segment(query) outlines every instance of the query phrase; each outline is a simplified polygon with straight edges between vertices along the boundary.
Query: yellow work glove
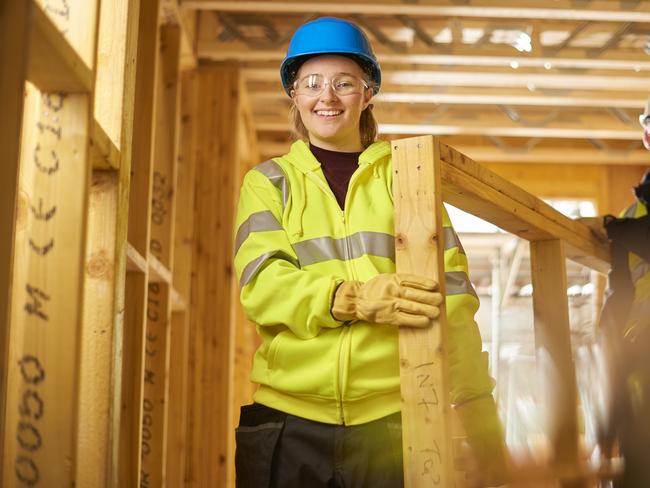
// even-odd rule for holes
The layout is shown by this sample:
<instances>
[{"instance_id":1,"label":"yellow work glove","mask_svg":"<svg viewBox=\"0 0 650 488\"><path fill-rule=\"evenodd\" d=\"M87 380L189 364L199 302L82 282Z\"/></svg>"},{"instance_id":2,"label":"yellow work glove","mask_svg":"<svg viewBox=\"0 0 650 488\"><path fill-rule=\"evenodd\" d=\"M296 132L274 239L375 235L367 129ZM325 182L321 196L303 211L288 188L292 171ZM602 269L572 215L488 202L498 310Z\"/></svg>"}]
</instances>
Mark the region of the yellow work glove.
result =
<instances>
[{"instance_id":1,"label":"yellow work glove","mask_svg":"<svg viewBox=\"0 0 650 488\"><path fill-rule=\"evenodd\" d=\"M424 327L430 325L432 320L438 317L440 313L439 305L444 301L442 295L435 291L438 285L434 280L409 274L391 274L379 274L365 283L350 281L343 282L337 289L332 306L332 314L334 318L341 321L362 320L375 323L401 326Z\"/></svg>"}]
</instances>

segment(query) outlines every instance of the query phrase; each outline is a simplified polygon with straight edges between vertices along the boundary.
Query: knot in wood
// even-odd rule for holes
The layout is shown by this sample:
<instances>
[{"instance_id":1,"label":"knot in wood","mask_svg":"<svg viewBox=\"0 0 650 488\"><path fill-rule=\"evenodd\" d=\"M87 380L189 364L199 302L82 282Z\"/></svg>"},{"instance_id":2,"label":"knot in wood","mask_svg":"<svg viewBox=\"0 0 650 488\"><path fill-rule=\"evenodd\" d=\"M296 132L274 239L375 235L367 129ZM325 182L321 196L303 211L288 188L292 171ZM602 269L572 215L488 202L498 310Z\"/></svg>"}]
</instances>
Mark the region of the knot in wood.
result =
<instances>
[{"instance_id":1,"label":"knot in wood","mask_svg":"<svg viewBox=\"0 0 650 488\"><path fill-rule=\"evenodd\" d=\"M395 235L395 244L396 248L400 249L404 249L406 246L406 238L403 234L399 233Z\"/></svg>"},{"instance_id":2,"label":"knot in wood","mask_svg":"<svg viewBox=\"0 0 650 488\"><path fill-rule=\"evenodd\" d=\"M109 259L108 259L106 250L101 250L96 253L92 255L87 264L87 271L90 277L96 278L105 277L109 275L111 270Z\"/></svg>"}]
</instances>

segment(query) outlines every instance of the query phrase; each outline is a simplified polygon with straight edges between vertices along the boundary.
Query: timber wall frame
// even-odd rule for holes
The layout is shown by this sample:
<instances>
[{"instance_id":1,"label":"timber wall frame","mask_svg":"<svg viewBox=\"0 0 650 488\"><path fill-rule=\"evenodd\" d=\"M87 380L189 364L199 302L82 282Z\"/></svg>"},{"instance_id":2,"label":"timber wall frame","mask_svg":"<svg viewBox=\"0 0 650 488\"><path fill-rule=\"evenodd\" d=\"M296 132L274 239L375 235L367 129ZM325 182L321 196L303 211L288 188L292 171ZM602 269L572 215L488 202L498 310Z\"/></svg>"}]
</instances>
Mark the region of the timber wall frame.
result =
<instances>
[{"instance_id":1,"label":"timber wall frame","mask_svg":"<svg viewBox=\"0 0 650 488\"><path fill-rule=\"evenodd\" d=\"M576 381L571 348L566 279L565 257L603 273L608 271L609 252L607 244L597 239L586 226L563 215L544 202L514 185L432 136L422 136L392 141L394 179L396 254L398 272L423 274L439 281L444 293L442 213L442 200L450 203L530 242L535 338L537 365L547 380L550 415L547 432L553 451L552 465L514 473L515 480L523 483L558 480L565 486L585 486L599 475L589 470L579 449L579 429ZM446 326L443 312L435 325L428 329L400 329L400 367L401 375L405 484L407 488L421 488L433 486L453 486L453 456L450 430L452 422L448 397Z\"/></svg>"},{"instance_id":2,"label":"timber wall frame","mask_svg":"<svg viewBox=\"0 0 650 488\"><path fill-rule=\"evenodd\" d=\"M6 111L0 122L3 151L0 157L0 311L3 325L0 340L0 486L132 487L224 486L235 477L231 467L238 410L230 406L249 402L253 387L245 379L256 341L236 303L236 282L232 270L232 211L244 170L260 161L238 67L224 62L199 69L191 49L192 23L172 0L6 0L0 3L0 102Z\"/></svg>"}]
</instances>

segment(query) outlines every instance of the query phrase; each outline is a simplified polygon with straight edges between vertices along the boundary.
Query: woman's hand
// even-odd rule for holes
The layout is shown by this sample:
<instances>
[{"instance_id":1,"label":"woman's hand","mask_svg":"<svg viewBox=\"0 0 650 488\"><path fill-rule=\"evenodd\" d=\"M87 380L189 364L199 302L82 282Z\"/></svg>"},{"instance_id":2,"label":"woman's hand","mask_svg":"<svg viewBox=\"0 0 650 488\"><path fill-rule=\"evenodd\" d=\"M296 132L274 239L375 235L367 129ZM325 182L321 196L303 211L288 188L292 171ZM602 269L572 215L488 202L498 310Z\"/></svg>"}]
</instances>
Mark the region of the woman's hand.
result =
<instances>
[{"instance_id":1,"label":"woman's hand","mask_svg":"<svg viewBox=\"0 0 650 488\"><path fill-rule=\"evenodd\" d=\"M429 326L440 313L439 305L443 302L443 295L436 291L439 285L433 280L415 275L390 273L391 274L381 274L364 283L356 281L348 281L341 284L336 292L332 308L332 315L338 320L346 321L351 320L361 320L381 324L388 324L400 326L423 327Z\"/></svg>"}]
</instances>

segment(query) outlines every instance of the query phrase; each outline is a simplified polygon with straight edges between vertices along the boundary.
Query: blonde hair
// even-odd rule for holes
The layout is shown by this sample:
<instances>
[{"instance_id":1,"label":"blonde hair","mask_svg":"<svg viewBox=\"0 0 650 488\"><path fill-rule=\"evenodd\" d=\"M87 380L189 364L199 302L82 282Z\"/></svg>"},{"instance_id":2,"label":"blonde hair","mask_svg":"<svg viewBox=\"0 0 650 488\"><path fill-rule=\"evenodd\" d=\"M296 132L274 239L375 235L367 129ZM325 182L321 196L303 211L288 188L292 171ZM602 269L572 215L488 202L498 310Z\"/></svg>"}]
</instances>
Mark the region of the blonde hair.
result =
<instances>
[{"instance_id":1,"label":"blonde hair","mask_svg":"<svg viewBox=\"0 0 650 488\"><path fill-rule=\"evenodd\" d=\"M376 139L378 128L377 122L372 111L374 105L370 104L361 114L359 123L361 144L364 149L371 145ZM291 136L293 140L297 140L301 139L307 141L309 140L309 134L302 120L296 104L292 102L289 113L289 117L291 132Z\"/></svg>"}]
</instances>

